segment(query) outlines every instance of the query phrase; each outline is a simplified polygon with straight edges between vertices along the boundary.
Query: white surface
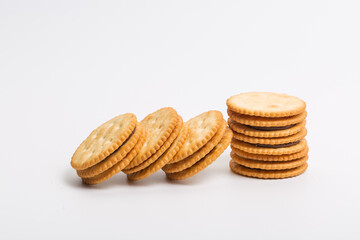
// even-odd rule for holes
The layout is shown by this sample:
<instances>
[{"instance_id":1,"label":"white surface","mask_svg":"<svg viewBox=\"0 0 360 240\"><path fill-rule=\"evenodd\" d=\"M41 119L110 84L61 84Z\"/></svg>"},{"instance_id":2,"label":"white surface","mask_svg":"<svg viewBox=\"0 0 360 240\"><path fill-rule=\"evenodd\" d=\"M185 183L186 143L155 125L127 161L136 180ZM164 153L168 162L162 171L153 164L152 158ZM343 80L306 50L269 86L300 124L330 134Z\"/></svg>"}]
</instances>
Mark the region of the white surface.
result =
<instances>
[{"instance_id":1,"label":"white surface","mask_svg":"<svg viewBox=\"0 0 360 240\"><path fill-rule=\"evenodd\" d=\"M360 208L359 177L360 159L359 152L360 28L359 1L246 1L179 1L143 2L61 1L57 3L45 1L0 1L0 127L1 131L0 146L0 239L98 239L102 237L128 239L220 239L228 238L261 239L360 239L359 223ZM270 91L292 94L307 101L310 155L308 172L298 177L285 180L260 180L242 177L231 173L228 166L229 149L210 167L193 178L180 182L168 182L162 172L136 183L127 182L125 175L120 174L103 184L93 187L85 187L70 166L70 159L77 146L95 127L113 116L127 112L135 112L140 120L149 113L163 106L173 106L186 120L204 111L215 109L222 111L227 118L225 100L234 94L249 91Z\"/></svg>"}]
</instances>

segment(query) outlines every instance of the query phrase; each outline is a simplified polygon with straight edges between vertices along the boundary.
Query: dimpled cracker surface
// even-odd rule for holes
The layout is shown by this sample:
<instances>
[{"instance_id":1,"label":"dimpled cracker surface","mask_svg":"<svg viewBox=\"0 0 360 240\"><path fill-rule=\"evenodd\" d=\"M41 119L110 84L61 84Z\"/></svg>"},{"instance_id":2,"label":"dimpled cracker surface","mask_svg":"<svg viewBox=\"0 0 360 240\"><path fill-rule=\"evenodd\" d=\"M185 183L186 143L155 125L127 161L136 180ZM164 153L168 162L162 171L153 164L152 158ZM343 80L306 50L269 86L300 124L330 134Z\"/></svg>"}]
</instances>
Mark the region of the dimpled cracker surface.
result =
<instances>
[{"instance_id":1,"label":"dimpled cracker surface","mask_svg":"<svg viewBox=\"0 0 360 240\"><path fill-rule=\"evenodd\" d=\"M187 137L189 132L189 129L185 122L182 128L180 133L173 143L172 144L166 151L166 152L162 154L160 158L159 158L153 163L149 166L144 169L134 173L130 174L127 175L128 179L131 180L140 180L145 178L158 171L159 170L168 163L179 150L185 141Z\"/></svg>"},{"instance_id":2,"label":"dimpled cracker surface","mask_svg":"<svg viewBox=\"0 0 360 240\"><path fill-rule=\"evenodd\" d=\"M233 111L241 114L248 115L264 117L283 117L296 115L304 111L306 107L306 105L304 101L296 97L284 94L273 93L267 92L253 92L249 93L244 93L240 94L230 97L227 101L227 106Z\"/></svg>"},{"instance_id":3,"label":"dimpled cracker surface","mask_svg":"<svg viewBox=\"0 0 360 240\"><path fill-rule=\"evenodd\" d=\"M143 146L139 153L131 163L131 168L140 164L147 159L159 149L168 138L178 123L179 118L177 113L172 107L166 107L168 108L163 108L156 111L150 114L144 118L141 122L145 129L147 133L147 137Z\"/></svg>"},{"instance_id":4,"label":"dimpled cracker surface","mask_svg":"<svg viewBox=\"0 0 360 240\"><path fill-rule=\"evenodd\" d=\"M304 127L301 131L293 135L284 137L274 138L265 138L251 137L238 133L234 132L234 138L241 141L254 144L259 144L276 145L281 144L290 143L298 141L302 139L306 136L307 132L307 131Z\"/></svg>"},{"instance_id":5,"label":"dimpled cracker surface","mask_svg":"<svg viewBox=\"0 0 360 240\"><path fill-rule=\"evenodd\" d=\"M260 154L269 155L275 155L290 154L294 153L299 152L304 149L307 145L307 141L304 139L300 140L300 142L295 145L288 147L277 148L257 147L257 146L234 139L233 140L231 144L231 145L236 148L244 151L250 153Z\"/></svg>"},{"instance_id":6,"label":"dimpled cracker surface","mask_svg":"<svg viewBox=\"0 0 360 240\"><path fill-rule=\"evenodd\" d=\"M104 159L120 147L133 131L136 125L137 121L136 116L131 113L125 113L127 114L120 115L106 122L93 131L80 145L76 150L72 157L71 162L72 167L77 170L82 170L92 166L98 163Z\"/></svg>"},{"instance_id":7,"label":"dimpled cracker surface","mask_svg":"<svg viewBox=\"0 0 360 240\"><path fill-rule=\"evenodd\" d=\"M87 178L82 178L83 182L87 184L92 185L100 183L104 181L105 181L113 176L118 173L126 167L134 158L137 155L145 141L146 137L146 133L144 130L145 137L141 137L136 144L132 150L120 161L110 168L99 174L93 177Z\"/></svg>"},{"instance_id":8,"label":"dimpled cracker surface","mask_svg":"<svg viewBox=\"0 0 360 240\"><path fill-rule=\"evenodd\" d=\"M95 176L101 173L110 168L114 165L120 161L133 149L135 145L139 140L141 138L145 138L145 130L142 126L141 123L138 123L134 131L130 137L125 141L123 145L119 147L116 151L109 155L109 156L99 163L89 168L82 170L77 170L77 173L79 177L88 178Z\"/></svg>"},{"instance_id":9,"label":"dimpled cracker surface","mask_svg":"<svg viewBox=\"0 0 360 240\"><path fill-rule=\"evenodd\" d=\"M307 155L309 150L309 149L307 146L302 150L299 152L291 154L275 155L271 155L255 154L246 152L231 146L233 152L237 154L239 156L245 158L254 160L267 161L290 161L296 159L301 158Z\"/></svg>"},{"instance_id":10,"label":"dimpled cracker surface","mask_svg":"<svg viewBox=\"0 0 360 240\"><path fill-rule=\"evenodd\" d=\"M166 175L169 179L176 180L180 180L188 178L194 175L203 170L218 158L226 149L229 145L231 141L233 134L231 129L227 128L223 137L221 140L211 152L207 154L204 158L199 161L192 166L182 171L174 173L167 173Z\"/></svg>"},{"instance_id":11,"label":"dimpled cracker surface","mask_svg":"<svg viewBox=\"0 0 360 240\"><path fill-rule=\"evenodd\" d=\"M261 161L248 159L240 157L232 151L230 155L232 159L232 160L236 162L236 163L246 167L251 168L269 170L277 170L290 169L295 168L302 165L307 161L308 157L308 156L303 157L301 158L289 161L282 162L266 161Z\"/></svg>"},{"instance_id":12,"label":"dimpled cracker surface","mask_svg":"<svg viewBox=\"0 0 360 240\"><path fill-rule=\"evenodd\" d=\"M223 121L223 117L222 113L218 111L213 110L211 111L205 112L187 121L187 124L189 128L189 134L185 142L175 156L172 162L176 162L181 160L189 156L198 150L206 144L215 134L217 132Z\"/></svg>"},{"instance_id":13,"label":"dimpled cracker surface","mask_svg":"<svg viewBox=\"0 0 360 240\"><path fill-rule=\"evenodd\" d=\"M287 126L299 123L305 120L307 115L307 112L305 111L297 115L286 117L276 117L270 118L254 116L243 115L232 111L232 110L228 109L227 112L230 118L236 122L241 124L258 127L278 127Z\"/></svg>"},{"instance_id":14,"label":"dimpled cracker surface","mask_svg":"<svg viewBox=\"0 0 360 240\"><path fill-rule=\"evenodd\" d=\"M304 164L298 167L292 169L278 170L265 170L255 169L244 167L236 163L235 161L231 160L229 164L232 171L235 173L246 176L251 177L265 179L277 179L293 177L302 174L307 169L308 165L307 163Z\"/></svg>"},{"instance_id":15,"label":"dimpled cracker surface","mask_svg":"<svg viewBox=\"0 0 360 240\"><path fill-rule=\"evenodd\" d=\"M172 164L169 162L170 163L163 167L163 171L167 173L179 172L193 165L207 154L219 143L223 136L225 132L227 125L226 127L226 122L224 119L222 124L219 129L213 137L200 149L193 154L184 159L179 161Z\"/></svg>"},{"instance_id":16,"label":"dimpled cracker surface","mask_svg":"<svg viewBox=\"0 0 360 240\"><path fill-rule=\"evenodd\" d=\"M122 171L126 174L129 174L137 172L147 167L151 164L155 162L171 145L173 142L177 137L182 129L183 123L182 117L178 116L178 122L175 128L168 138L158 150L150 157L137 166L132 167L132 166L131 162L128 167L127 167Z\"/></svg>"},{"instance_id":17,"label":"dimpled cracker surface","mask_svg":"<svg viewBox=\"0 0 360 240\"><path fill-rule=\"evenodd\" d=\"M305 120L287 129L279 130L266 131L258 130L246 125L242 124L236 122L230 118L229 117L228 122L228 123L231 129L235 132L246 135L252 137L274 138L290 136L295 134L301 131L305 126L306 122Z\"/></svg>"}]
</instances>

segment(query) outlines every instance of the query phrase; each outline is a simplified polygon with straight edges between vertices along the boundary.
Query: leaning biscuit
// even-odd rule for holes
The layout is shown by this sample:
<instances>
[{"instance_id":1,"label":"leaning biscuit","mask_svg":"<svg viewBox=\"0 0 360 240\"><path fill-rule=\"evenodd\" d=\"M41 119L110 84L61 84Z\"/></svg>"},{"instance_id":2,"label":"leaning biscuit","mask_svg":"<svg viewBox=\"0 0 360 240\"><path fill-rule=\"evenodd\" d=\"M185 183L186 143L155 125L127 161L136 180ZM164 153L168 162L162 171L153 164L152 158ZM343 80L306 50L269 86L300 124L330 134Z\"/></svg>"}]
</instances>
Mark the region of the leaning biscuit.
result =
<instances>
[{"instance_id":1,"label":"leaning biscuit","mask_svg":"<svg viewBox=\"0 0 360 240\"><path fill-rule=\"evenodd\" d=\"M100 183L110 178L124 169L135 157L138 153L142 147L144 143L146 138L142 136L138 141L132 150L120 161L110 168L103 172L93 177L86 178L82 178L83 182L87 184L92 185ZM146 132L143 133L146 134Z\"/></svg>"},{"instance_id":2,"label":"leaning biscuit","mask_svg":"<svg viewBox=\"0 0 360 240\"><path fill-rule=\"evenodd\" d=\"M126 174L129 174L134 173L146 168L147 167L153 163L170 147L173 142L178 136L181 130L183 125L183 121L181 116L178 116L178 122L175 128L168 138L158 150L150 157L143 162L136 166L132 167L131 168L132 164L131 164L122 171Z\"/></svg>"},{"instance_id":3,"label":"leaning biscuit","mask_svg":"<svg viewBox=\"0 0 360 240\"><path fill-rule=\"evenodd\" d=\"M229 164L232 171L235 173L246 176L251 177L265 179L277 179L293 177L302 174L307 169L308 165L307 163L304 164L298 167L292 169L278 170L264 170L248 168L240 165L235 162L235 161L231 160Z\"/></svg>"},{"instance_id":4,"label":"leaning biscuit","mask_svg":"<svg viewBox=\"0 0 360 240\"><path fill-rule=\"evenodd\" d=\"M285 117L275 117L271 118L254 116L243 115L232 111L232 110L228 109L227 112L230 118L237 122L238 123L251 126L260 127L281 127L286 126L290 128L292 126L291 125L299 123L305 120L307 115L307 112L305 111L297 115Z\"/></svg>"},{"instance_id":5,"label":"leaning biscuit","mask_svg":"<svg viewBox=\"0 0 360 240\"><path fill-rule=\"evenodd\" d=\"M167 165L163 167L163 171L167 173L179 172L193 165L211 151L221 140L222 139L227 127L226 126L226 122L224 119L222 124L219 129L213 137L200 149L193 154L184 159L177 162L171 164L171 160Z\"/></svg>"},{"instance_id":6,"label":"leaning biscuit","mask_svg":"<svg viewBox=\"0 0 360 240\"><path fill-rule=\"evenodd\" d=\"M173 173L166 173L166 175L169 179L176 180L180 180L188 178L194 175L203 170L218 158L226 149L229 145L231 141L233 134L231 129L227 128L223 137L219 143L217 144L215 148L202 159L196 163L192 166L182 171Z\"/></svg>"},{"instance_id":7,"label":"leaning biscuit","mask_svg":"<svg viewBox=\"0 0 360 240\"><path fill-rule=\"evenodd\" d=\"M130 112L126 114L120 115L106 122L93 131L80 145L76 150L72 157L71 162L72 167L77 170L82 170L90 167L98 163L104 159L120 147L133 131L136 125L137 121L136 116Z\"/></svg>"},{"instance_id":8,"label":"leaning biscuit","mask_svg":"<svg viewBox=\"0 0 360 240\"><path fill-rule=\"evenodd\" d=\"M128 169L132 168L140 164L146 160L158 150L168 138L175 128L179 120L177 112L171 107L166 107L168 108L163 108L156 111L146 116L141 122L145 129L147 133L147 137L145 142L142 148L136 157L135 157L127 168Z\"/></svg>"},{"instance_id":9,"label":"leaning biscuit","mask_svg":"<svg viewBox=\"0 0 360 240\"><path fill-rule=\"evenodd\" d=\"M187 124L190 130L189 135L185 142L179 151L175 156L172 162L176 162L181 160L189 156L194 153L206 144L215 134L217 132L223 121L223 117L222 113L218 111L213 110L211 111L205 112L187 121Z\"/></svg>"},{"instance_id":10,"label":"leaning biscuit","mask_svg":"<svg viewBox=\"0 0 360 240\"><path fill-rule=\"evenodd\" d=\"M245 167L258 169L269 170L276 170L291 169L304 165L308 158L308 156L303 157L295 160L279 162L280 161L262 161L254 160L243 158L239 156L233 152L232 151L230 155L232 159L232 160L236 162L236 163Z\"/></svg>"},{"instance_id":11,"label":"leaning biscuit","mask_svg":"<svg viewBox=\"0 0 360 240\"><path fill-rule=\"evenodd\" d=\"M288 127L281 127L276 129L276 130L272 128L266 128L264 127L260 129L242 124L238 123L230 118L229 117L228 122L228 123L231 129L235 132L246 135L247 136L253 137L272 138L284 137L288 136L293 135L301 131L305 126L306 122L305 120L297 124L291 125Z\"/></svg>"},{"instance_id":12,"label":"leaning biscuit","mask_svg":"<svg viewBox=\"0 0 360 240\"><path fill-rule=\"evenodd\" d=\"M228 108L235 112L246 115L265 117L284 117L291 116L299 114L305 110L306 106L304 101L296 97L284 94L273 93L267 92L252 92L248 93L244 93L236 95L231 97L227 100L227 104Z\"/></svg>"},{"instance_id":13,"label":"leaning biscuit","mask_svg":"<svg viewBox=\"0 0 360 240\"><path fill-rule=\"evenodd\" d=\"M84 178L88 178L93 177L101 173L110 168L114 165L120 161L133 149L135 145L139 140L140 138L144 138L145 141L145 129L143 128L141 123L138 123L134 131L130 137L126 140L122 146L102 161L99 163L89 168L82 170L77 170L78 177L79 176Z\"/></svg>"},{"instance_id":14,"label":"leaning biscuit","mask_svg":"<svg viewBox=\"0 0 360 240\"><path fill-rule=\"evenodd\" d=\"M160 158L159 158L153 163L149 166L137 172L130 174L127 175L128 179L134 181L143 179L158 171L159 170L168 163L179 150L185 141L188 135L189 131L188 125L184 124L179 135L171 145L166 151L166 152L162 154Z\"/></svg>"}]
</instances>

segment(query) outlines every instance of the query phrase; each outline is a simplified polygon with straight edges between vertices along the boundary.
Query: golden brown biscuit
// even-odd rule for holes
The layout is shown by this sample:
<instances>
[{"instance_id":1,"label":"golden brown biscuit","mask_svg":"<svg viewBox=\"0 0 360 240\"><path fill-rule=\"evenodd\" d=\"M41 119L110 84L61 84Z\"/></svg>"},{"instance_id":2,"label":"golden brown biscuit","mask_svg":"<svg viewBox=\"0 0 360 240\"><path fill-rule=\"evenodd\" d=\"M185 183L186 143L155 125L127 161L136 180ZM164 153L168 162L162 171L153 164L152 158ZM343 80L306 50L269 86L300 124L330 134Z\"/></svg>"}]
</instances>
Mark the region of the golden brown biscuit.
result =
<instances>
[{"instance_id":1,"label":"golden brown biscuit","mask_svg":"<svg viewBox=\"0 0 360 240\"><path fill-rule=\"evenodd\" d=\"M289 143L296 142L302 139L306 136L307 132L308 131L304 128L299 132L293 135L288 136L284 137L274 138L267 138L251 137L235 132L234 133L234 138L241 141L253 144L258 144L273 145L277 145Z\"/></svg>"},{"instance_id":2,"label":"golden brown biscuit","mask_svg":"<svg viewBox=\"0 0 360 240\"><path fill-rule=\"evenodd\" d=\"M230 118L229 117L228 122L228 123L231 129L235 132L248 136L252 137L271 138L285 137L288 136L293 135L301 131L305 126L306 122L305 120L297 124L292 125L288 128L275 130L263 130L256 129L253 127L242 124L236 122Z\"/></svg>"},{"instance_id":3,"label":"golden brown biscuit","mask_svg":"<svg viewBox=\"0 0 360 240\"><path fill-rule=\"evenodd\" d=\"M261 127L274 127L291 126L291 125L299 123L305 120L307 115L307 112L305 111L297 115L286 117L276 117L272 118L253 116L243 115L232 111L232 110L228 109L227 112L230 118L238 123L250 126Z\"/></svg>"},{"instance_id":4,"label":"golden brown biscuit","mask_svg":"<svg viewBox=\"0 0 360 240\"><path fill-rule=\"evenodd\" d=\"M185 142L179 151L175 156L172 162L176 162L182 160L187 157L194 153L206 144L216 133L223 122L223 117L222 113L218 111L213 110L211 111L205 112L187 121L187 126L188 124L190 130L189 135Z\"/></svg>"},{"instance_id":5,"label":"golden brown biscuit","mask_svg":"<svg viewBox=\"0 0 360 240\"><path fill-rule=\"evenodd\" d=\"M178 122L175 128L169 137L159 149L151 156L143 162L136 166L132 167L129 167L133 164L131 164L122 171L126 174L129 174L134 173L146 168L147 167L153 163L167 150L178 136L182 128L183 124L183 122L182 117L178 116Z\"/></svg>"},{"instance_id":6,"label":"golden brown biscuit","mask_svg":"<svg viewBox=\"0 0 360 240\"><path fill-rule=\"evenodd\" d=\"M80 145L76 150L72 157L71 162L72 167L77 170L82 170L90 167L98 163L104 159L120 147L133 131L136 125L137 121L136 116L131 113L127 113L118 116L106 122L93 131Z\"/></svg>"},{"instance_id":7,"label":"golden brown biscuit","mask_svg":"<svg viewBox=\"0 0 360 240\"><path fill-rule=\"evenodd\" d=\"M133 149L135 145L139 140L140 138L144 138L145 141L146 133L144 128L143 128L141 123L138 123L132 135L126 140L122 146L102 161L95 165L86 169L82 170L77 170L78 177L79 176L85 178L89 178L97 175L112 167L114 165L120 161Z\"/></svg>"},{"instance_id":8,"label":"golden brown biscuit","mask_svg":"<svg viewBox=\"0 0 360 240\"><path fill-rule=\"evenodd\" d=\"M296 97L284 94L273 93L267 92L252 92L248 93L244 93L240 94L230 97L227 101L227 106L233 111L241 114L254 116L267 117L282 117L293 116L299 114L305 110L306 106L304 101Z\"/></svg>"},{"instance_id":9,"label":"golden brown biscuit","mask_svg":"<svg viewBox=\"0 0 360 240\"><path fill-rule=\"evenodd\" d=\"M248 168L240 165L235 162L235 161L231 160L229 164L232 171L235 173L246 176L250 177L266 179L277 179L293 177L302 174L307 169L308 165L307 163L304 164L298 167L292 169L280 170L264 170Z\"/></svg>"},{"instance_id":10,"label":"golden brown biscuit","mask_svg":"<svg viewBox=\"0 0 360 240\"><path fill-rule=\"evenodd\" d=\"M166 175L169 179L176 180L180 180L188 178L194 175L203 170L218 158L226 149L229 145L231 141L233 134L231 129L227 128L223 137L219 143L217 144L215 148L202 159L196 163L192 166L182 171L174 173L167 173Z\"/></svg>"},{"instance_id":11,"label":"golden brown biscuit","mask_svg":"<svg viewBox=\"0 0 360 240\"><path fill-rule=\"evenodd\" d=\"M162 154L160 158L159 158L153 163L149 166L137 172L130 174L127 175L128 179L131 180L140 180L145 178L158 171L159 170L168 163L179 150L185 141L187 137L189 132L189 129L185 122L182 128L181 132L172 144L166 151L166 152Z\"/></svg>"},{"instance_id":12,"label":"golden brown biscuit","mask_svg":"<svg viewBox=\"0 0 360 240\"><path fill-rule=\"evenodd\" d=\"M255 154L246 152L236 148L232 146L232 151L241 157L254 160L267 161L290 161L296 159L301 158L307 155L309 150L310 149L306 146L302 151L296 153L290 154L275 155L271 155Z\"/></svg>"},{"instance_id":13,"label":"golden brown biscuit","mask_svg":"<svg viewBox=\"0 0 360 240\"><path fill-rule=\"evenodd\" d=\"M191 155L184 159L177 162L171 164L171 160L166 166L162 167L164 172L169 173L178 172L190 167L200 160L214 148L221 140L222 139L226 129L226 122L224 119L222 124L219 129L213 137L200 149Z\"/></svg>"},{"instance_id":14,"label":"golden brown biscuit","mask_svg":"<svg viewBox=\"0 0 360 240\"><path fill-rule=\"evenodd\" d=\"M100 183L110 178L124 169L133 160L140 150L145 142L145 138L139 138L138 142L136 144L132 150L120 161L110 168L103 172L93 177L87 178L82 178L83 182L87 184L92 185Z\"/></svg>"},{"instance_id":15,"label":"golden brown biscuit","mask_svg":"<svg viewBox=\"0 0 360 240\"><path fill-rule=\"evenodd\" d=\"M230 155L232 159L232 160L236 162L236 163L245 167L258 169L269 170L277 170L290 169L295 168L302 165L307 161L308 157L308 156L303 157L295 160L279 162L280 161L265 161L253 160L240 157L232 151Z\"/></svg>"},{"instance_id":16,"label":"golden brown biscuit","mask_svg":"<svg viewBox=\"0 0 360 240\"><path fill-rule=\"evenodd\" d=\"M145 142L142 148L138 154L126 168L129 169L139 165L153 155L164 143L166 141L177 125L179 120L177 112L173 108L167 107L168 108L163 108L156 111L146 116L141 122L147 133L147 137Z\"/></svg>"},{"instance_id":17,"label":"golden brown biscuit","mask_svg":"<svg viewBox=\"0 0 360 240\"><path fill-rule=\"evenodd\" d=\"M245 152L256 154L271 155L277 155L290 154L294 153L299 152L306 148L308 142L304 139L301 140L293 146L276 148L264 147L259 147L255 145L247 143L234 139L233 140L230 145Z\"/></svg>"}]
</instances>

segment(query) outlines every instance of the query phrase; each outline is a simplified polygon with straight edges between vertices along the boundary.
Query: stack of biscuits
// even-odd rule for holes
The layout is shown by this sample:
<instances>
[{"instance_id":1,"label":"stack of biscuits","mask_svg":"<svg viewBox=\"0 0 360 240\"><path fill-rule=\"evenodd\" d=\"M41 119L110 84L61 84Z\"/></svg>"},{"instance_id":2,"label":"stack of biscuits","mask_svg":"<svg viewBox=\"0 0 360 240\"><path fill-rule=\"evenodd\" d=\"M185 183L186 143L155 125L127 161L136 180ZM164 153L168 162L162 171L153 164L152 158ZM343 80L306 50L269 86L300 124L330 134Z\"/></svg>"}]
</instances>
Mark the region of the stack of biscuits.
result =
<instances>
[{"instance_id":1,"label":"stack of biscuits","mask_svg":"<svg viewBox=\"0 0 360 240\"><path fill-rule=\"evenodd\" d=\"M107 180L130 164L140 150L144 143L146 138L146 132L141 123L138 123L135 115L131 113L120 115L106 122L96 129L82 142L73 155L71 161L71 165L86 184L96 184Z\"/></svg>"},{"instance_id":2,"label":"stack of biscuits","mask_svg":"<svg viewBox=\"0 0 360 240\"><path fill-rule=\"evenodd\" d=\"M227 127L222 115L219 111L212 111L206 112L184 123L182 118L173 108L167 107L156 111L145 117L142 121L138 122L136 116L131 113L120 115L103 124L92 132L80 145L75 152L71 160L71 164L85 184L97 184L110 178L121 171L127 174L128 180L139 180L147 177L161 169L165 171L168 178L176 180L185 179L194 175L204 169L219 157L228 146L232 138L232 131Z\"/></svg>"},{"instance_id":3,"label":"stack of biscuits","mask_svg":"<svg viewBox=\"0 0 360 240\"><path fill-rule=\"evenodd\" d=\"M228 112L229 117L228 122L229 127L233 130L234 134L231 144L231 156L230 167L232 171L238 174L250 177L269 179L273 179L293 177L301 174L307 169L308 149L307 142L305 138L307 131L305 127L306 111L306 105L304 101L296 97L283 94L264 92L255 92L251 93L245 93L233 96L227 100Z\"/></svg>"},{"instance_id":4,"label":"stack of biscuits","mask_svg":"<svg viewBox=\"0 0 360 240\"><path fill-rule=\"evenodd\" d=\"M169 161L167 165L162 168L168 178L175 180L185 179L194 175L205 168L219 157L229 145L233 136L232 131L227 126L226 122L223 118L223 115L218 111L208 111L193 118L186 122L189 129L189 134L183 145L171 161Z\"/></svg>"}]
</instances>

